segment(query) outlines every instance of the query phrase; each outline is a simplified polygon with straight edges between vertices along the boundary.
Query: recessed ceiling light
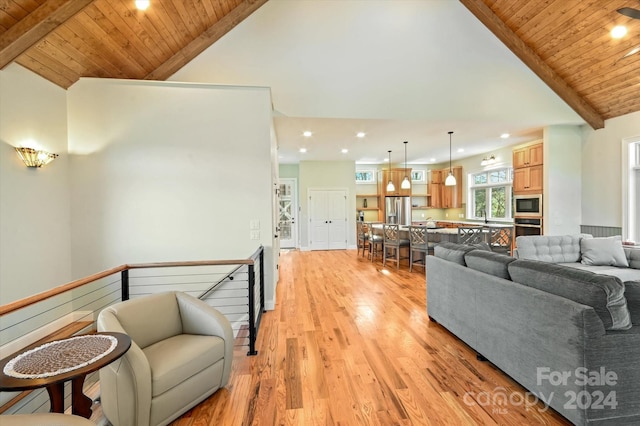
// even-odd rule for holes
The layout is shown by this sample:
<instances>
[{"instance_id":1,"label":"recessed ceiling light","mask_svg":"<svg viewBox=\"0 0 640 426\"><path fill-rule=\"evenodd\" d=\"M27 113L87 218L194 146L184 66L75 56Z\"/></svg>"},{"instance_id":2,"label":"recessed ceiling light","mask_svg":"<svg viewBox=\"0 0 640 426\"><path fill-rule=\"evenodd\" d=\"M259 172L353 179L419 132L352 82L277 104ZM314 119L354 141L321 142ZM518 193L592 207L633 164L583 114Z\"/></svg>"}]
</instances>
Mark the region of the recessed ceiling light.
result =
<instances>
[{"instance_id":1,"label":"recessed ceiling light","mask_svg":"<svg viewBox=\"0 0 640 426\"><path fill-rule=\"evenodd\" d=\"M627 29L625 26L619 25L612 29L610 33L612 38L617 39L619 39L623 37L627 34Z\"/></svg>"},{"instance_id":2,"label":"recessed ceiling light","mask_svg":"<svg viewBox=\"0 0 640 426\"><path fill-rule=\"evenodd\" d=\"M504 133L499 136L503 139L506 139L510 137L510 134L508 133Z\"/></svg>"},{"instance_id":3,"label":"recessed ceiling light","mask_svg":"<svg viewBox=\"0 0 640 426\"><path fill-rule=\"evenodd\" d=\"M457 152L461 153L464 152L464 148L458 148Z\"/></svg>"},{"instance_id":4,"label":"recessed ceiling light","mask_svg":"<svg viewBox=\"0 0 640 426\"><path fill-rule=\"evenodd\" d=\"M135 5L137 9L142 10L146 10L150 5L150 0L135 0Z\"/></svg>"},{"instance_id":5,"label":"recessed ceiling light","mask_svg":"<svg viewBox=\"0 0 640 426\"><path fill-rule=\"evenodd\" d=\"M430 158L429 162L430 160L430 162L434 162L437 160L434 158Z\"/></svg>"},{"instance_id":6,"label":"recessed ceiling light","mask_svg":"<svg viewBox=\"0 0 640 426\"><path fill-rule=\"evenodd\" d=\"M305 148L300 148L299 151L301 153L306 153L307 151L307 149Z\"/></svg>"},{"instance_id":7,"label":"recessed ceiling light","mask_svg":"<svg viewBox=\"0 0 640 426\"><path fill-rule=\"evenodd\" d=\"M367 133L361 132L359 132L355 135L359 138L364 138L366 134Z\"/></svg>"},{"instance_id":8,"label":"recessed ceiling light","mask_svg":"<svg viewBox=\"0 0 640 426\"><path fill-rule=\"evenodd\" d=\"M390 159L386 158L385 157L384 162L389 162L389 160Z\"/></svg>"},{"instance_id":9,"label":"recessed ceiling light","mask_svg":"<svg viewBox=\"0 0 640 426\"><path fill-rule=\"evenodd\" d=\"M312 132L310 131L304 131L303 134L303 136L307 137L311 137L312 136Z\"/></svg>"},{"instance_id":10,"label":"recessed ceiling light","mask_svg":"<svg viewBox=\"0 0 640 426\"><path fill-rule=\"evenodd\" d=\"M348 149L343 149L340 151L344 154L348 153Z\"/></svg>"}]
</instances>

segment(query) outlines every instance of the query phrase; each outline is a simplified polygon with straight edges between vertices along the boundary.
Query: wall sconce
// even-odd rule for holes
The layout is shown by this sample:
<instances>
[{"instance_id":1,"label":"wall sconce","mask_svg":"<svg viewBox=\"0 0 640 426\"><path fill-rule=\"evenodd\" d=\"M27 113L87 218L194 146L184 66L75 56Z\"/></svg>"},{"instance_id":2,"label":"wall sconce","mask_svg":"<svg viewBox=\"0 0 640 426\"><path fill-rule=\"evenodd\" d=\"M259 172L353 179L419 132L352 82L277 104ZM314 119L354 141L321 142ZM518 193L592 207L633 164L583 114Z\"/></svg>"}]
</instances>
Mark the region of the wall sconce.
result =
<instances>
[{"instance_id":1,"label":"wall sconce","mask_svg":"<svg viewBox=\"0 0 640 426\"><path fill-rule=\"evenodd\" d=\"M482 162L481 160L481 165L484 166L490 165L495 163L496 161L496 159L494 155L491 155L491 156L483 158Z\"/></svg>"},{"instance_id":2,"label":"wall sconce","mask_svg":"<svg viewBox=\"0 0 640 426\"><path fill-rule=\"evenodd\" d=\"M16 150L19 156L25 164L26 166L30 167L39 168L49 163L59 156L58 155L44 151L31 148L21 147L15 147Z\"/></svg>"}]
</instances>

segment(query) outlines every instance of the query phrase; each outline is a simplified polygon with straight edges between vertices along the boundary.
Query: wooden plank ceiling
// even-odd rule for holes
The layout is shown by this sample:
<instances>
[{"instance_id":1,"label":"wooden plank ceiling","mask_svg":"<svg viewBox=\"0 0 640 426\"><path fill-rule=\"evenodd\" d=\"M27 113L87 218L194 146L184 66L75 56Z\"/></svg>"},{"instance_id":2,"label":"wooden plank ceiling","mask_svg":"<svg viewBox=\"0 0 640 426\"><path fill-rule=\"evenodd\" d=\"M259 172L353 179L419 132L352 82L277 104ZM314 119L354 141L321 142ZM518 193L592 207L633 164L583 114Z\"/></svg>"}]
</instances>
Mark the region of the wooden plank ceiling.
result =
<instances>
[{"instance_id":1,"label":"wooden plank ceiling","mask_svg":"<svg viewBox=\"0 0 640 426\"><path fill-rule=\"evenodd\" d=\"M63 88L68 88L81 77L165 80L261 6L268 0L152 0L152 5L146 11L136 10L134 0L0 0L0 69L14 61Z\"/></svg>"},{"instance_id":2,"label":"wooden plank ceiling","mask_svg":"<svg viewBox=\"0 0 640 426\"><path fill-rule=\"evenodd\" d=\"M109 78L165 80L267 1L263 0L152 0L152 6L145 11L136 10L133 0L0 0L0 69L14 61L66 89L83 76ZM640 9L640 0L459 0L594 128L603 127L604 120L640 110L640 53L623 57L640 44L640 19L633 19L616 12L621 7ZM608 33L612 27L623 23L629 30L628 35L619 40L613 40Z\"/></svg>"}]
</instances>

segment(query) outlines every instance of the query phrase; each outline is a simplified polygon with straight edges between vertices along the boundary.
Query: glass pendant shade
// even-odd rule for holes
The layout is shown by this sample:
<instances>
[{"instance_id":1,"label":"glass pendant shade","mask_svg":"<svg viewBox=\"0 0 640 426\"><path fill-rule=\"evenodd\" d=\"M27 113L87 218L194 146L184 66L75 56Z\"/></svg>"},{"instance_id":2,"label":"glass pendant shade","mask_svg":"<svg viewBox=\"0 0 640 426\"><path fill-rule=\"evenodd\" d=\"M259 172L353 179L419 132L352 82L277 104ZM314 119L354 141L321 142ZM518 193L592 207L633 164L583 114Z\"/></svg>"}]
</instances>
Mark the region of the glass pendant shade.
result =
<instances>
[{"instance_id":1,"label":"glass pendant shade","mask_svg":"<svg viewBox=\"0 0 640 426\"><path fill-rule=\"evenodd\" d=\"M445 186L454 186L457 184L456 179L452 172L450 171L446 179L445 180Z\"/></svg>"},{"instance_id":2,"label":"glass pendant shade","mask_svg":"<svg viewBox=\"0 0 640 426\"><path fill-rule=\"evenodd\" d=\"M409 178L406 176L405 176L401 184L401 188L404 189L409 189L411 188L411 184Z\"/></svg>"}]
</instances>

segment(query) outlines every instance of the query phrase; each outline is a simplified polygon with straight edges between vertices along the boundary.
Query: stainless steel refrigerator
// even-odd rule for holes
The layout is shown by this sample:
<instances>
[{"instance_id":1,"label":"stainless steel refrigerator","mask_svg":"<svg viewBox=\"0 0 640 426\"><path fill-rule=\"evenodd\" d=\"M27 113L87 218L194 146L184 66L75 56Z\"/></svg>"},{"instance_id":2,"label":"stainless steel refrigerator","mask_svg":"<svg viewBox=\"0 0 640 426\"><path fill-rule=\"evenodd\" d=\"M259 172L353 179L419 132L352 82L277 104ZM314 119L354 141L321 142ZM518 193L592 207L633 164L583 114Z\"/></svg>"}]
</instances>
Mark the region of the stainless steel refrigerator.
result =
<instances>
[{"instance_id":1,"label":"stainless steel refrigerator","mask_svg":"<svg viewBox=\"0 0 640 426\"><path fill-rule=\"evenodd\" d=\"M411 225L411 197L407 196L387 196L385 199L385 223L396 223L402 225Z\"/></svg>"}]
</instances>

